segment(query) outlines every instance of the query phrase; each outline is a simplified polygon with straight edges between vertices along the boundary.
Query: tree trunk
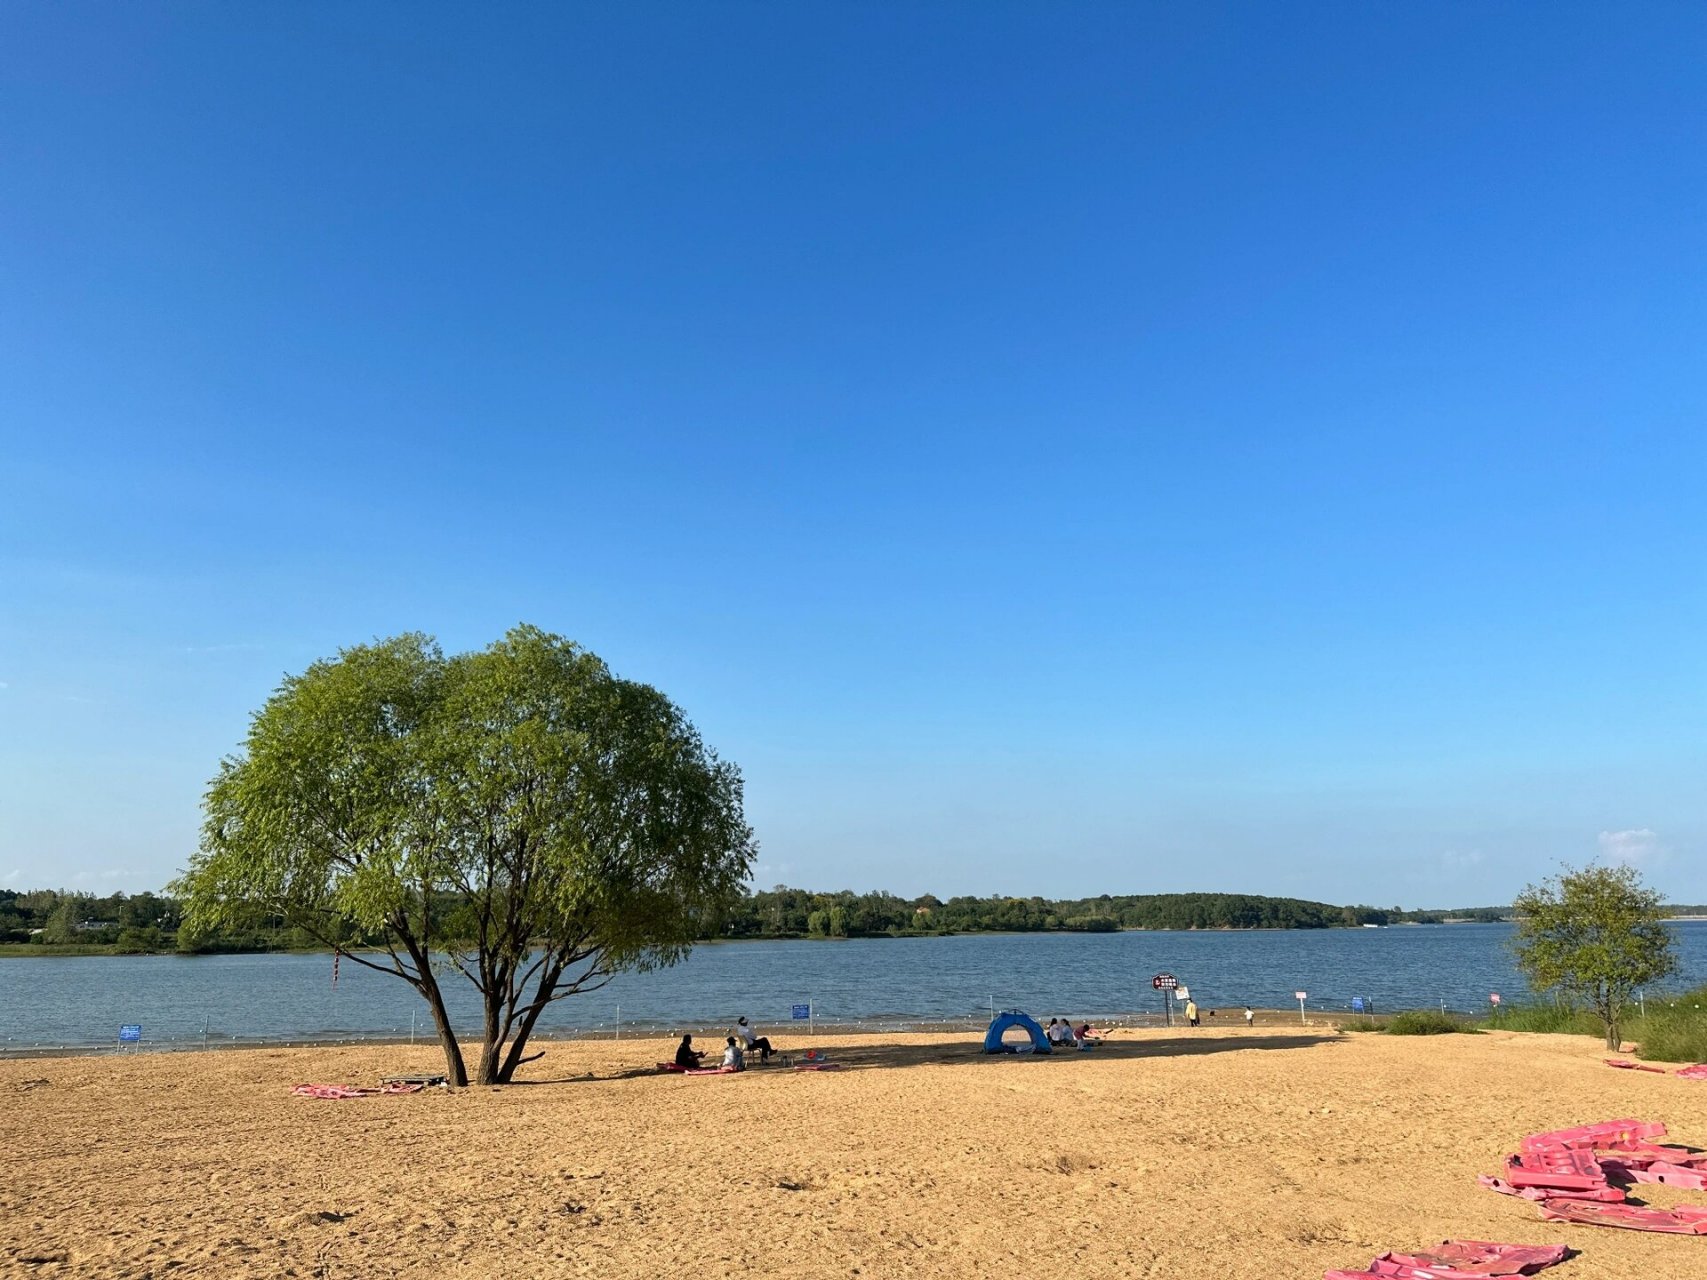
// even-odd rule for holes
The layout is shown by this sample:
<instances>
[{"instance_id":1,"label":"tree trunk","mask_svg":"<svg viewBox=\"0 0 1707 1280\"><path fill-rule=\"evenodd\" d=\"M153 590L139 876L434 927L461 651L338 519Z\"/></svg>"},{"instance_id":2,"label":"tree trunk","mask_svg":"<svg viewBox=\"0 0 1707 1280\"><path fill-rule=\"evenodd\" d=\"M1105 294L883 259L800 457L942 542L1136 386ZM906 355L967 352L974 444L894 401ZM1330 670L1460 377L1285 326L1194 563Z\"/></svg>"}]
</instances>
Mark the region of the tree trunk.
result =
<instances>
[{"instance_id":1,"label":"tree trunk","mask_svg":"<svg viewBox=\"0 0 1707 1280\"><path fill-rule=\"evenodd\" d=\"M1601 984L1596 993L1597 1012L1603 1023L1606 1035L1606 1048L1614 1052L1618 1051L1620 1044L1620 1021L1623 1005L1616 992L1609 988L1606 984Z\"/></svg>"},{"instance_id":2,"label":"tree trunk","mask_svg":"<svg viewBox=\"0 0 1707 1280\"><path fill-rule=\"evenodd\" d=\"M477 1071L478 1084L487 1085L503 1083L499 1070L499 1052L501 1047L502 1001L496 989L489 988L484 994L484 1028L482 1048Z\"/></svg>"},{"instance_id":3,"label":"tree trunk","mask_svg":"<svg viewBox=\"0 0 1707 1280\"><path fill-rule=\"evenodd\" d=\"M562 965L549 965L541 974L534 994L532 1006L525 1011L512 1037L509 1048L499 1073L501 1083L509 1083L521 1062L526 1044L546 1004L546 1000L555 989L562 972Z\"/></svg>"},{"instance_id":4,"label":"tree trunk","mask_svg":"<svg viewBox=\"0 0 1707 1280\"><path fill-rule=\"evenodd\" d=\"M435 979L429 972L423 971L423 979L419 988L428 1003L445 1057L447 1082L453 1087L464 1087L469 1083L466 1066L440 991Z\"/></svg>"}]
</instances>

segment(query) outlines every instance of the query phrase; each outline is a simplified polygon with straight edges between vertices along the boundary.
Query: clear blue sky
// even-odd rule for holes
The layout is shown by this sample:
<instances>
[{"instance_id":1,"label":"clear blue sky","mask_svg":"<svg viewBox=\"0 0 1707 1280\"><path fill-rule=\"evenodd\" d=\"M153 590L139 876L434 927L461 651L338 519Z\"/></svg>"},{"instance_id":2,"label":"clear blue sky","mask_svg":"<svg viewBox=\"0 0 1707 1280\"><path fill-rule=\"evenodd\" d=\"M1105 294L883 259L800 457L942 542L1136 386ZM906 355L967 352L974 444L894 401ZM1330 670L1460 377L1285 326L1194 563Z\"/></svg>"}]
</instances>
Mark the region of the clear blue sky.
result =
<instances>
[{"instance_id":1,"label":"clear blue sky","mask_svg":"<svg viewBox=\"0 0 1707 1280\"><path fill-rule=\"evenodd\" d=\"M1411 906L1500 901L1564 861L1628 856L1678 899L1707 901L1707 10L1698 5L546 5L28 4L0 12L0 884L142 889L167 880L195 842L201 788L279 678L346 644L414 628L474 648L522 619L568 635L671 694L746 776L763 883L940 893L1240 890Z\"/></svg>"}]
</instances>

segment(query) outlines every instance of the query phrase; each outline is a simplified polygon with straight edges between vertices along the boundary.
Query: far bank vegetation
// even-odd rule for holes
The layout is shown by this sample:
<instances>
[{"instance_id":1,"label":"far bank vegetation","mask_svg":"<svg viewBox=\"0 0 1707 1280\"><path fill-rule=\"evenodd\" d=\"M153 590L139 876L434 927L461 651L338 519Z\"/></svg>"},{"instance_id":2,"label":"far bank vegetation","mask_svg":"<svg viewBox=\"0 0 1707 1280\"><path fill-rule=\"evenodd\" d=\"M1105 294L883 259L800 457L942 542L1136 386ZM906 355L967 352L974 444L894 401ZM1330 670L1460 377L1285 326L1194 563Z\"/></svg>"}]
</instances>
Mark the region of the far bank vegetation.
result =
<instances>
[{"instance_id":1,"label":"far bank vegetation","mask_svg":"<svg viewBox=\"0 0 1707 1280\"><path fill-rule=\"evenodd\" d=\"M818 892L779 886L745 893L705 939L910 937L985 932L1111 932L1127 929L1190 930L1313 929L1438 922L1444 918L1494 920L1504 917L1504 908L1476 908L1453 912L1409 911L1245 894L1106 895L1066 900L1001 895L904 898L888 892ZM278 919L258 918L242 929L182 930L183 905L171 894L151 893L103 895L43 889L27 891L0 890L0 948L11 954L87 954L218 953L324 949L315 937Z\"/></svg>"}]
</instances>

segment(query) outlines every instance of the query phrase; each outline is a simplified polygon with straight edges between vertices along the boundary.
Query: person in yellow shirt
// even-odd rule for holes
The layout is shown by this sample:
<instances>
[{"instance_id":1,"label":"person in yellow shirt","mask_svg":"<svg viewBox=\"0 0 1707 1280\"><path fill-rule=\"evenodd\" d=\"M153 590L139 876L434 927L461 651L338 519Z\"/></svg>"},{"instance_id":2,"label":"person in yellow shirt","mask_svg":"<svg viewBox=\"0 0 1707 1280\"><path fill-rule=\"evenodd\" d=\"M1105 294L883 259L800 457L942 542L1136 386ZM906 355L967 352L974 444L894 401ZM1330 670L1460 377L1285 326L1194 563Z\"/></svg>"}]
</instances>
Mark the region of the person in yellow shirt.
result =
<instances>
[{"instance_id":1,"label":"person in yellow shirt","mask_svg":"<svg viewBox=\"0 0 1707 1280\"><path fill-rule=\"evenodd\" d=\"M1194 999L1188 998L1185 1008L1186 1017L1189 1026L1196 1027L1200 1025L1199 1018L1199 1010Z\"/></svg>"}]
</instances>

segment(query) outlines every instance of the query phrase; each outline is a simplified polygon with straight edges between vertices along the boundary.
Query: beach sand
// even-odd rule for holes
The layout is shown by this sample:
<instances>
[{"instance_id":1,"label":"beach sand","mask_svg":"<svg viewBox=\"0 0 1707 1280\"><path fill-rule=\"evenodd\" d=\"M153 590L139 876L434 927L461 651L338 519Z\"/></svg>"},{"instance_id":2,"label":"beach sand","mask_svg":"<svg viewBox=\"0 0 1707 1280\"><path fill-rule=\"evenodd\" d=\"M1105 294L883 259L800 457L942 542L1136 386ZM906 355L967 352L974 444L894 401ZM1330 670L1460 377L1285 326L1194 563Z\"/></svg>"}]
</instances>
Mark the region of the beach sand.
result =
<instances>
[{"instance_id":1,"label":"beach sand","mask_svg":"<svg viewBox=\"0 0 1707 1280\"><path fill-rule=\"evenodd\" d=\"M1707 1083L1608 1069L1592 1039L1503 1033L1400 1039L1293 1026L1124 1033L1095 1053L987 1058L966 1033L819 1039L846 1070L805 1074L772 1067L733 1077L656 1076L649 1069L672 1048L667 1041L553 1043L517 1086L332 1102L290 1096L299 1081L373 1083L383 1074L440 1069L436 1048L374 1046L0 1061L0 1274L39 1277L699 1277L1104 1276L1304 1278L1450 1237L1572 1245L1583 1254L1549 1274L1563 1280L1680 1280L1707 1275L1707 1240L1540 1222L1533 1207L1477 1187L1527 1132L1629 1115L1666 1121L1675 1139L1707 1146ZM1652 1203L1706 1202L1707 1194L1656 1190Z\"/></svg>"}]
</instances>

